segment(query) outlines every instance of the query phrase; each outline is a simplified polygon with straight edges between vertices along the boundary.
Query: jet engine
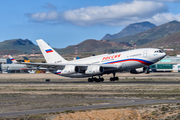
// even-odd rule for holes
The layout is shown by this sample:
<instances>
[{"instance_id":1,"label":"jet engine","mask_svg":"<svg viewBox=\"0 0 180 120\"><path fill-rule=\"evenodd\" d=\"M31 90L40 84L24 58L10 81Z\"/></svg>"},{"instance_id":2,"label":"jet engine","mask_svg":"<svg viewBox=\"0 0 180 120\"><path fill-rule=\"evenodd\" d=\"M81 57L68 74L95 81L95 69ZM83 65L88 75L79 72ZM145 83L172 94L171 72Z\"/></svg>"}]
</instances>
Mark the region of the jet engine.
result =
<instances>
[{"instance_id":1,"label":"jet engine","mask_svg":"<svg viewBox=\"0 0 180 120\"><path fill-rule=\"evenodd\" d=\"M79 73L80 70L79 67L72 65L66 65L65 67L61 72L61 74L70 74Z\"/></svg>"},{"instance_id":2,"label":"jet engine","mask_svg":"<svg viewBox=\"0 0 180 120\"><path fill-rule=\"evenodd\" d=\"M87 70L85 72L86 74L90 74L94 75L103 73L104 72L104 68L102 66L94 65L90 65L92 66L88 66Z\"/></svg>"},{"instance_id":3,"label":"jet engine","mask_svg":"<svg viewBox=\"0 0 180 120\"><path fill-rule=\"evenodd\" d=\"M131 69L130 72L132 74L137 74L144 73L146 69L145 67L141 67L143 68Z\"/></svg>"}]
</instances>

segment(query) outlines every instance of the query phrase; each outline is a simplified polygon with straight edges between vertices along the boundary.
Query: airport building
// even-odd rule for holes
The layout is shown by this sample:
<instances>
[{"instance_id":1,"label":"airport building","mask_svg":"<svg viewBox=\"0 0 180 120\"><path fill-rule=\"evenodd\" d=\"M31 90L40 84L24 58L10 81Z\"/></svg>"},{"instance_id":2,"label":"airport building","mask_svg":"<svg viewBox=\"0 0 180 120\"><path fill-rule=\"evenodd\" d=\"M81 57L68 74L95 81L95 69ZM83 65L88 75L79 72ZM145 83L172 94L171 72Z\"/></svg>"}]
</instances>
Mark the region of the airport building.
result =
<instances>
[{"instance_id":1,"label":"airport building","mask_svg":"<svg viewBox=\"0 0 180 120\"><path fill-rule=\"evenodd\" d=\"M163 72L161 71L168 72L180 72L180 55L176 55L178 56L172 56L174 57L167 56L158 62L150 66L151 70L155 72Z\"/></svg>"},{"instance_id":2,"label":"airport building","mask_svg":"<svg viewBox=\"0 0 180 120\"><path fill-rule=\"evenodd\" d=\"M11 64L13 62L9 59L0 59L0 64Z\"/></svg>"}]
</instances>

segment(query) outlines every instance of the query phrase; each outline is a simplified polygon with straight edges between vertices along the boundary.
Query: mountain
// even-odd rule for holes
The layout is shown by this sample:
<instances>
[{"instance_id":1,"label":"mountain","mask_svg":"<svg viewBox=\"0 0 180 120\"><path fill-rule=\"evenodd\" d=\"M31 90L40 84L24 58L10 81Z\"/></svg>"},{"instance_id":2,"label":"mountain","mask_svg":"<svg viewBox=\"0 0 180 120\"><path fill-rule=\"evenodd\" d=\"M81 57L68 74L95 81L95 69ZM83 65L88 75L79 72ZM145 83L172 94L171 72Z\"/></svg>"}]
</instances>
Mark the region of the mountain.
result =
<instances>
[{"instance_id":1,"label":"mountain","mask_svg":"<svg viewBox=\"0 0 180 120\"><path fill-rule=\"evenodd\" d=\"M114 42L118 42L116 43L123 42L132 43L136 43L137 46L139 46L155 40L165 37L174 33L180 31L180 22L176 21L172 21L170 22L169 22L165 24L159 26L148 30L143 32L138 33L130 36L122 37L124 38L115 39L111 39L108 41Z\"/></svg>"},{"instance_id":2,"label":"mountain","mask_svg":"<svg viewBox=\"0 0 180 120\"><path fill-rule=\"evenodd\" d=\"M96 54L111 52L115 52L125 50L133 48L132 47L131 43L136 43L138 48L138 46L143 47L152 47L159 48L157 47L162 46L165 48L171 48L175 49L180 50L180 41L179 43L180 37L180 22L176 21L172 21L165 24L150 29L146 31L142 32L129 36L128 36L122 38L106 40L96 40L92 39L86 40L82 42L77 45L78 54L83 54L81 53L87 54L91 53ZM6 40L2 42L0 42L0 54L17 54L32 53L33 49L34 49L39 52L39 47L32 43L30 40L26 39L25 40L21 39L14 39L10 40ZM55 49L61 54L71 54L71 55L75 54L75 51L76 45L72 45L62 49Z\"/></svg>"},{"instance_id":3,"label":"mountain","mask_svg":"<svg viewBox=\"0 0 180 120\"><path fill-rule=\"evenodd\" d=\"M142 48L146 47L157 48L159 47L171 49L180 50L180 31L177 32L163 38L150 42L141 46L138 47Z\"/></svg>"},{"instance_id":4,"label":"mountain","mask_svg":"<svg viewBox=\"0 0 180 120\"><path fill-rule=\"evenodd\" d=\"M103 53L115 51L121 51L126 49L130 49L132 45L130 44L132 43L136 43L137 46L139 46L155 40L166 37L178 31L180 31L180 22L176 21L172 21L165 24L161 25L157 27L154 27L146 31L141 32L133 35L124 37L123 38L104 40L99 40L101 41L91 39L83 41L77 45L78 47L78 53ZM69 46L63 49L59 49L58 52L61 53L67 54L72 53L74 54L76 45L72 46ZM152 43L155 44L157 43Z\"/></svg>"},{"instance_id":5,"label":"mountain","mask_svg":"<svg viewBox=\"0 0 180 120\"><path fill-rule=\"evenodd\" d=\"M11 40L6 40L2 42L0 42L0 50L1 50L0 54L21 54L28 53L32 53L33 49L38 50L39 50L39 47L32 43L30 40L26 39L25 40L21 39L13 39Z\"/></svg>"},{"instance_id":6,"label":"mountain","mask_svg":"<svg viewBox=\"0 0 180 120\"><path fill-rule=\"evenodd\" d=\"M126 27L120 32L116 34L113 35L107 34L102 38L102 40L113 39L122 38L123 37L132 35L140 32L148 30L157 26L149 22L146 21L144 22L131 24Z\"/></svg>"},{"instance_id":7,"label":"mountain","mask_svg":"<svg viewBox=\"0 0 180 120\"><path fill-rule=\"evenodd\" d=\"M111 42L110 42L106 40L102 40L98 41L100 40L88 39L90 40L86 40L82 42L77 45L68 46L68 47L61 49L57 49L57 52L65 54L74 53L75 53L75 47L77 46L78 53L103 53L116 51L120 51L124 49L125 48L130 48L131 46L130 44L122 42L121 43Z\"/></svg>"}]
</instances>

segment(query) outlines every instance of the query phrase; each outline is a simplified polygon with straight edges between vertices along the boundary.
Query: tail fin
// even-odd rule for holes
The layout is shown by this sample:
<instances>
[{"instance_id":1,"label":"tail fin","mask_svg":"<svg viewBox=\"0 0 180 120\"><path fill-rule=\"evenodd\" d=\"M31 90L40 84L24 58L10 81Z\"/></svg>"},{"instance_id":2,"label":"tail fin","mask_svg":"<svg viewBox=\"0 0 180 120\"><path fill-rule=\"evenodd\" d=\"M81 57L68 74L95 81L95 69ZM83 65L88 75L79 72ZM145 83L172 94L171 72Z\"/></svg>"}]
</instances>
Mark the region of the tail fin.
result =
<instances>
[{"instance_id":1,"label":"tail fin","mask_svg":"<svg viewBox=\"0 0 180 120\"><path fill-rule=\"evenodd\" d=\"M61 56L53 49L45 42L41 39L37 40L36 40L39 46L41 51L47 62L48 63L61 63L68 62Z\"/></svg>"},{"instance_id":2,"label":"tail fin","mask_svg":"<svg viewBox=\"0 0 180 120\"><path fill-rule=\"evenodd\" d=\"M11 59L12 63L17 63L17 61L10 55L7 56Z\"/></svg>"}]
</instances>

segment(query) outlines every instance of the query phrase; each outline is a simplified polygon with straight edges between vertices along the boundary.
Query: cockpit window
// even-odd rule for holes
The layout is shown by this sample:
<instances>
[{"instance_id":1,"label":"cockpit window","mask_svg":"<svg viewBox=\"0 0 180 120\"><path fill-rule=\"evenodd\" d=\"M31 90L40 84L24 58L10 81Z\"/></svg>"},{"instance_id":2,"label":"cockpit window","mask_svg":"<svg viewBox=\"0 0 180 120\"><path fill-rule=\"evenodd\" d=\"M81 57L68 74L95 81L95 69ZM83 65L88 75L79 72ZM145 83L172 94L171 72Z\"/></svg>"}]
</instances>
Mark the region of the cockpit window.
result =
<instances>
[{"instance_id":1,"label":"cockpit window","mask_svg":"<svg viewBox=\"0 0 180 120\"><path fill-rule=\"evenodd\" d=\"M158 51L154 51L154 53L163 53L163 51L161 50L156 50Z\"/></svg>"},{"instance_id":2,"label":"cockpit window","mask_svg":"<svg viewBox=\"0 0 180 120\"><path fill-rule=\"evenodd\" d=\"M158 51L161 53L163 53L163 51L161 50Z\"/></svg>"}]
</instances>

